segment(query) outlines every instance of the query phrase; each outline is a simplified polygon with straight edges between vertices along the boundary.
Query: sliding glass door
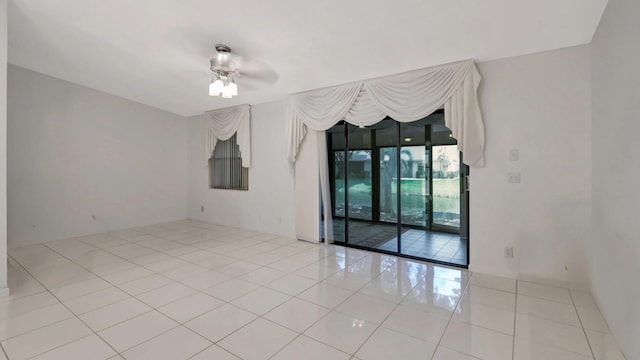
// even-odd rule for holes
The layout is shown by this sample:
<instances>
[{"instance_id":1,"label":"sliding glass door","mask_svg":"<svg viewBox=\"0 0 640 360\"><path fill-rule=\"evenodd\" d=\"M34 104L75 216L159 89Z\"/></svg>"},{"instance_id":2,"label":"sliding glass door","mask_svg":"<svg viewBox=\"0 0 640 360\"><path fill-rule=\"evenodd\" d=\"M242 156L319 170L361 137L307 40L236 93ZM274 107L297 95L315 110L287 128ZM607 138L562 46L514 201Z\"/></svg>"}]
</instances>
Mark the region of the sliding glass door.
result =
<instances>
[{"instance_id":1,"label":"sliding glass door","mask_svg":"<svg viewBox=\"0 0 640 360\"><path fill-rule=\"evenodd\" d=\"M442 112L418 121L409 123L399 123L389 118L372 126L362 128L345 123L340 123L328 131L330 171L334 222L334 234L337 242L357 247L466 266L467 260L466 214L460 210L465 208L466 191L464 187L461 157L451 133L444 125Z\"/></svg>"}]
</instances>

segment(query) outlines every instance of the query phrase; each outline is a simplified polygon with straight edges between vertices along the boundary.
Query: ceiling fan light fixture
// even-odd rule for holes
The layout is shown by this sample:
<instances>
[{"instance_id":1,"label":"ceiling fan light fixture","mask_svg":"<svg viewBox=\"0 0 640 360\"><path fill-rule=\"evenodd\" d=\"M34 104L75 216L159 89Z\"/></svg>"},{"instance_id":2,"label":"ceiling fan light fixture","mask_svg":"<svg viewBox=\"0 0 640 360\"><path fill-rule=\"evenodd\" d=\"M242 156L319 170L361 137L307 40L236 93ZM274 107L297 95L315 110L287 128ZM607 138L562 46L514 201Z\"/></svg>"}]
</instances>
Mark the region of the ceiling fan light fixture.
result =
<instances>
[{"instance_id":1,"label":"ceiling fan light fixture","mask_svg":"<svg viewBox=\"0 0 640 360\"><path fill-rule=\"evenodd\" d=\"M224 98L228 99L233 97L233 93L229 86L227 86L223 89L222 94L222 98Z\"/></svg>"},{"instance_id":2,"label":"ceiling fan light fixture","mask_svg":"<svg viewBox=\"0 0 640 360\"><path fill-rule=\"evenodd\" d=\"M218 74L215 74L213 79L209 87L209 96L218 96L222 95L223 98L231 98L238 95L238 89L236 84L231 75L226 73L222 73Z\"/></svg>"},{"instance_id":3,"label":"ceiling fan light fixture","mask_svg":"<svg viewBox=\"0 0 640 360\"><path fill-rule=\"evenodd\" d=\"M237 65L230 54L231 50L227 45L221 44L217 44L215 47L217 52L216 56L210 59L210 69L213 74L213 79L209 87L209 96L221 96L224 98L231 98L238 95L238 89L234 79L237 74L236 65Z\"/></svg>"},{"instance_id":4,"label":"ceiling fan light fixture","mask_svg":"<svg viewBox=\"0 0 640 360\"><path fill-rule=\"evenodd\" d=\"M230 91L232 96L237 96L238 94L238 89L236 84L232 79L230 83L228 86L228 87Z\"/></svg>"},{"instance_id":5,"label":"ceiling fan light fixture","mask_svg":"<svg viewBox=\"0 0 640 360\"><path fill-rule=\"evenodd\" d=\"M224 85L222 81L219 77L214 77L211 82L209 88L209 95L212 96L219 96L222 91L223 91Z\"/></svg>"},{"instance_id":6,"label":"ceiling fan light fixture","mask_svg":"<svg viewBox=\"0 0 640 360\"><path fill-rule=\"evenodd\" d=\"M217 96L222 95L223 98L231 98L238 95L238 89L236 84L232 77L232 74L224 71L214 71L214 76L212 81L209 87L209 96Z\"/></svg>"}]
</instances>

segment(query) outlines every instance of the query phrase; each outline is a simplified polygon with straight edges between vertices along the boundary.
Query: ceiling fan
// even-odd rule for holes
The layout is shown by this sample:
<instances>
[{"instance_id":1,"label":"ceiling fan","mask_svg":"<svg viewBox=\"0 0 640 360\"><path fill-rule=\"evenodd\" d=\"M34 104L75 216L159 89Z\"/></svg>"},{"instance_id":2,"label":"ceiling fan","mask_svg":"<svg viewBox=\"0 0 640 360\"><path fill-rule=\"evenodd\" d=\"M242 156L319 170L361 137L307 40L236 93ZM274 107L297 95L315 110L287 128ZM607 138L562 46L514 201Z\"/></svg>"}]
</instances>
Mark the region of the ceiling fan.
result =
<instances>
[{"instance_id":1,"label":"ceiling fan","mask_svg":"<svg viewBox=\"0 0 640 360\"><path fill-rule=\"evenodd\" d=\"M224 98L231 98L238 95L238 85L243 89L250 90L275 83L278 78L277 73L268 65L262 62L255 60L246 61L239 55L231 52L231 48L227 45L218 43L215 47L216 53L210 60L210 69L213 75L209 88L209 96L221 96Z\"/></svg>"}]
</instances>

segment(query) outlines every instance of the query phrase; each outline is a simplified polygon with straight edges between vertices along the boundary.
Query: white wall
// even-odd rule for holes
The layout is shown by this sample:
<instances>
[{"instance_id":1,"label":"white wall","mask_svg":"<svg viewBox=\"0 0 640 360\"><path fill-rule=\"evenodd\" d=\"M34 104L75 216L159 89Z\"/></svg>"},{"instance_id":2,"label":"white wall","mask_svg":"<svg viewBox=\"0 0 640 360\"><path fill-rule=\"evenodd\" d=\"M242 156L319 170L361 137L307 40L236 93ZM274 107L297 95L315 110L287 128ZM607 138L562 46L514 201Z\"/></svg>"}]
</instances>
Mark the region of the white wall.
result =
<instances>
[{"instance_id":1,"label":"white wall","mask_svg":"<svg viewBox=\"0 0 640 360\"><path fill-rule=\"evenodd\" d=\"M187 143L188 125L183 117L14 66L8 66L8 190L8 220L9 246L14 247L75 236L187 218Z\"/></svg>"},{"instance_id":2,"label":"white wall","mask_svg":"<svg viewBox=\"0 0 640 360\"><path fill-rule=\"evenodd\" d=\"M317 220L321 217L320 212L320 176L318 164L321 160L319 146L321 140L327 141L322 133L308 129L304 140L300 146L296 161L294 168L295 208L295 235L297 239L313 242L320 242L320 232Z\"/></svg>"},{"instance_id":3,"label":"white wall","mask_svg":"<svg viewBox=\"0 0 640 360\"><path fill-rule=\"evenodd\" d=\"M590 75L589 46L580 46L553 51L483 63L478 66L483 78L480 94L481 103L486 129L486 168L471 170L471 195L470 206L471 270L522 278L547 279L585 284L589 283L585 251L585 240L589 233L591 185ZM521 172L522 184L507 184L507 172ZM516 162L509 161L509 149L519 149L520 160ZM504 246L514 246L514 260L504 258Z\"/></svg>"},{"instance_id":4,"label":"white wall","mask_svg":"<svg viewBox=\"0 0 640 360\"><path fill-rule=\"evenodd\" d=\"M286 135L285 118L286 102L281 101L251 106L251 129L252 165L249 171L249 191L208 189L208 176L204 148L204 121L206 114L189 118L189 217L195 219L273 234L291 237L295 236L294 213L294 192L293 171L288 162L286 155ZM205 212L200 212L203 205Z\"/></svg>"},{"instance_id":5,"label":"white wall","mask_svg":"<svg viewBox=\"0 0 640 360\"><path fill-rule=\"evenodd\" d=\"M486 168L471 170L471 269L504 276L565 281L583 284L588 282L584 240L588 234L591 204L591 181L589 46L580 46L555 51L483 63L478 66L484 78L480 94L487 132ZM207 189L207 176L203 152L203 116L190 118L190 218L288 236L295 235L294 213L295 203L293 179L286 157L285 119L286 101L253 106L252 127L252 165L248 192ZM507 172L521 171L523 182L519 185L506 184ZM520 149L520 162L508 162L508 151L513 148ZM502 252L505 246L515 246L515 259L505 259ZM200 212L201 205L205 205L205 213Z\"/></svg>"},{"instance_id":6,"label":"white wall","mask_svg":"<svg viewBox=\"0 0 640 360\"><path fill-rule=\"evenodd\" d=\"M593 144L592 148L593 164L593 232L588 245L593 291L602 311L628 359L640 359L640 311L638 305L640 301L640 237L638 233L638 222L640 211L640 192L637 185L640 178L640 89L640 24L638 20L640 4L637 0L610 0L592 44L592 78Z\"/></svg>"},{"instance_id":7,"label":"white wall","mask_svg":"<svg viewBox=\"0 0 640 360\"><path fill-rule=\"evenodd\" d=\"M7 43L8 45L7 34L8 29L7 20L7 0L0 0L0 295L4 295L8 294L7 285L7 185L7 159L6 155L7 135Z\"/></svg>"}]
</instances>

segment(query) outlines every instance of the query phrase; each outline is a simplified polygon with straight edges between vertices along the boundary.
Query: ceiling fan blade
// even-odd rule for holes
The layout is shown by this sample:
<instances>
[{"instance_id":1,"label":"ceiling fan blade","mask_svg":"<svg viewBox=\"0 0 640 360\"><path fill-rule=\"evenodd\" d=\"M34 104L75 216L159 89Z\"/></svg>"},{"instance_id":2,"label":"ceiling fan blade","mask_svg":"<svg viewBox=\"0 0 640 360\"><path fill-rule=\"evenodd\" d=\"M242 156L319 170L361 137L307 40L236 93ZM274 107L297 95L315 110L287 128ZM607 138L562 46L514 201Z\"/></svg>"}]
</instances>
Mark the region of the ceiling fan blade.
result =
<instances>
[{"instance_id":1,"label":"ceiling fan blade","mask_svg":"<svg viewBox=\"0 0 640 360\"><path fill-rule=\"evenodd\" d=\"M253 77L248 76L246 77L242 76L238 76L236 82L238 85L239 89L241 89L245 91L250 91L257 90L266 86L265 82Z\"/></svg>"},{"instance_id":2,"label":"ceiling fan blade","mask_svg":"<svg viewBox=\"0 0 640 360\"><path fill-rule=\"evenodd\" d=\"M249 61L246 61L239 70L238 80L244 82L248 83L252 83L256 85L269 85L273 84L277 81L279 77L276 71L272 67L265 63L257 60L253 60Z\"/></svg>"}]
</instances>

